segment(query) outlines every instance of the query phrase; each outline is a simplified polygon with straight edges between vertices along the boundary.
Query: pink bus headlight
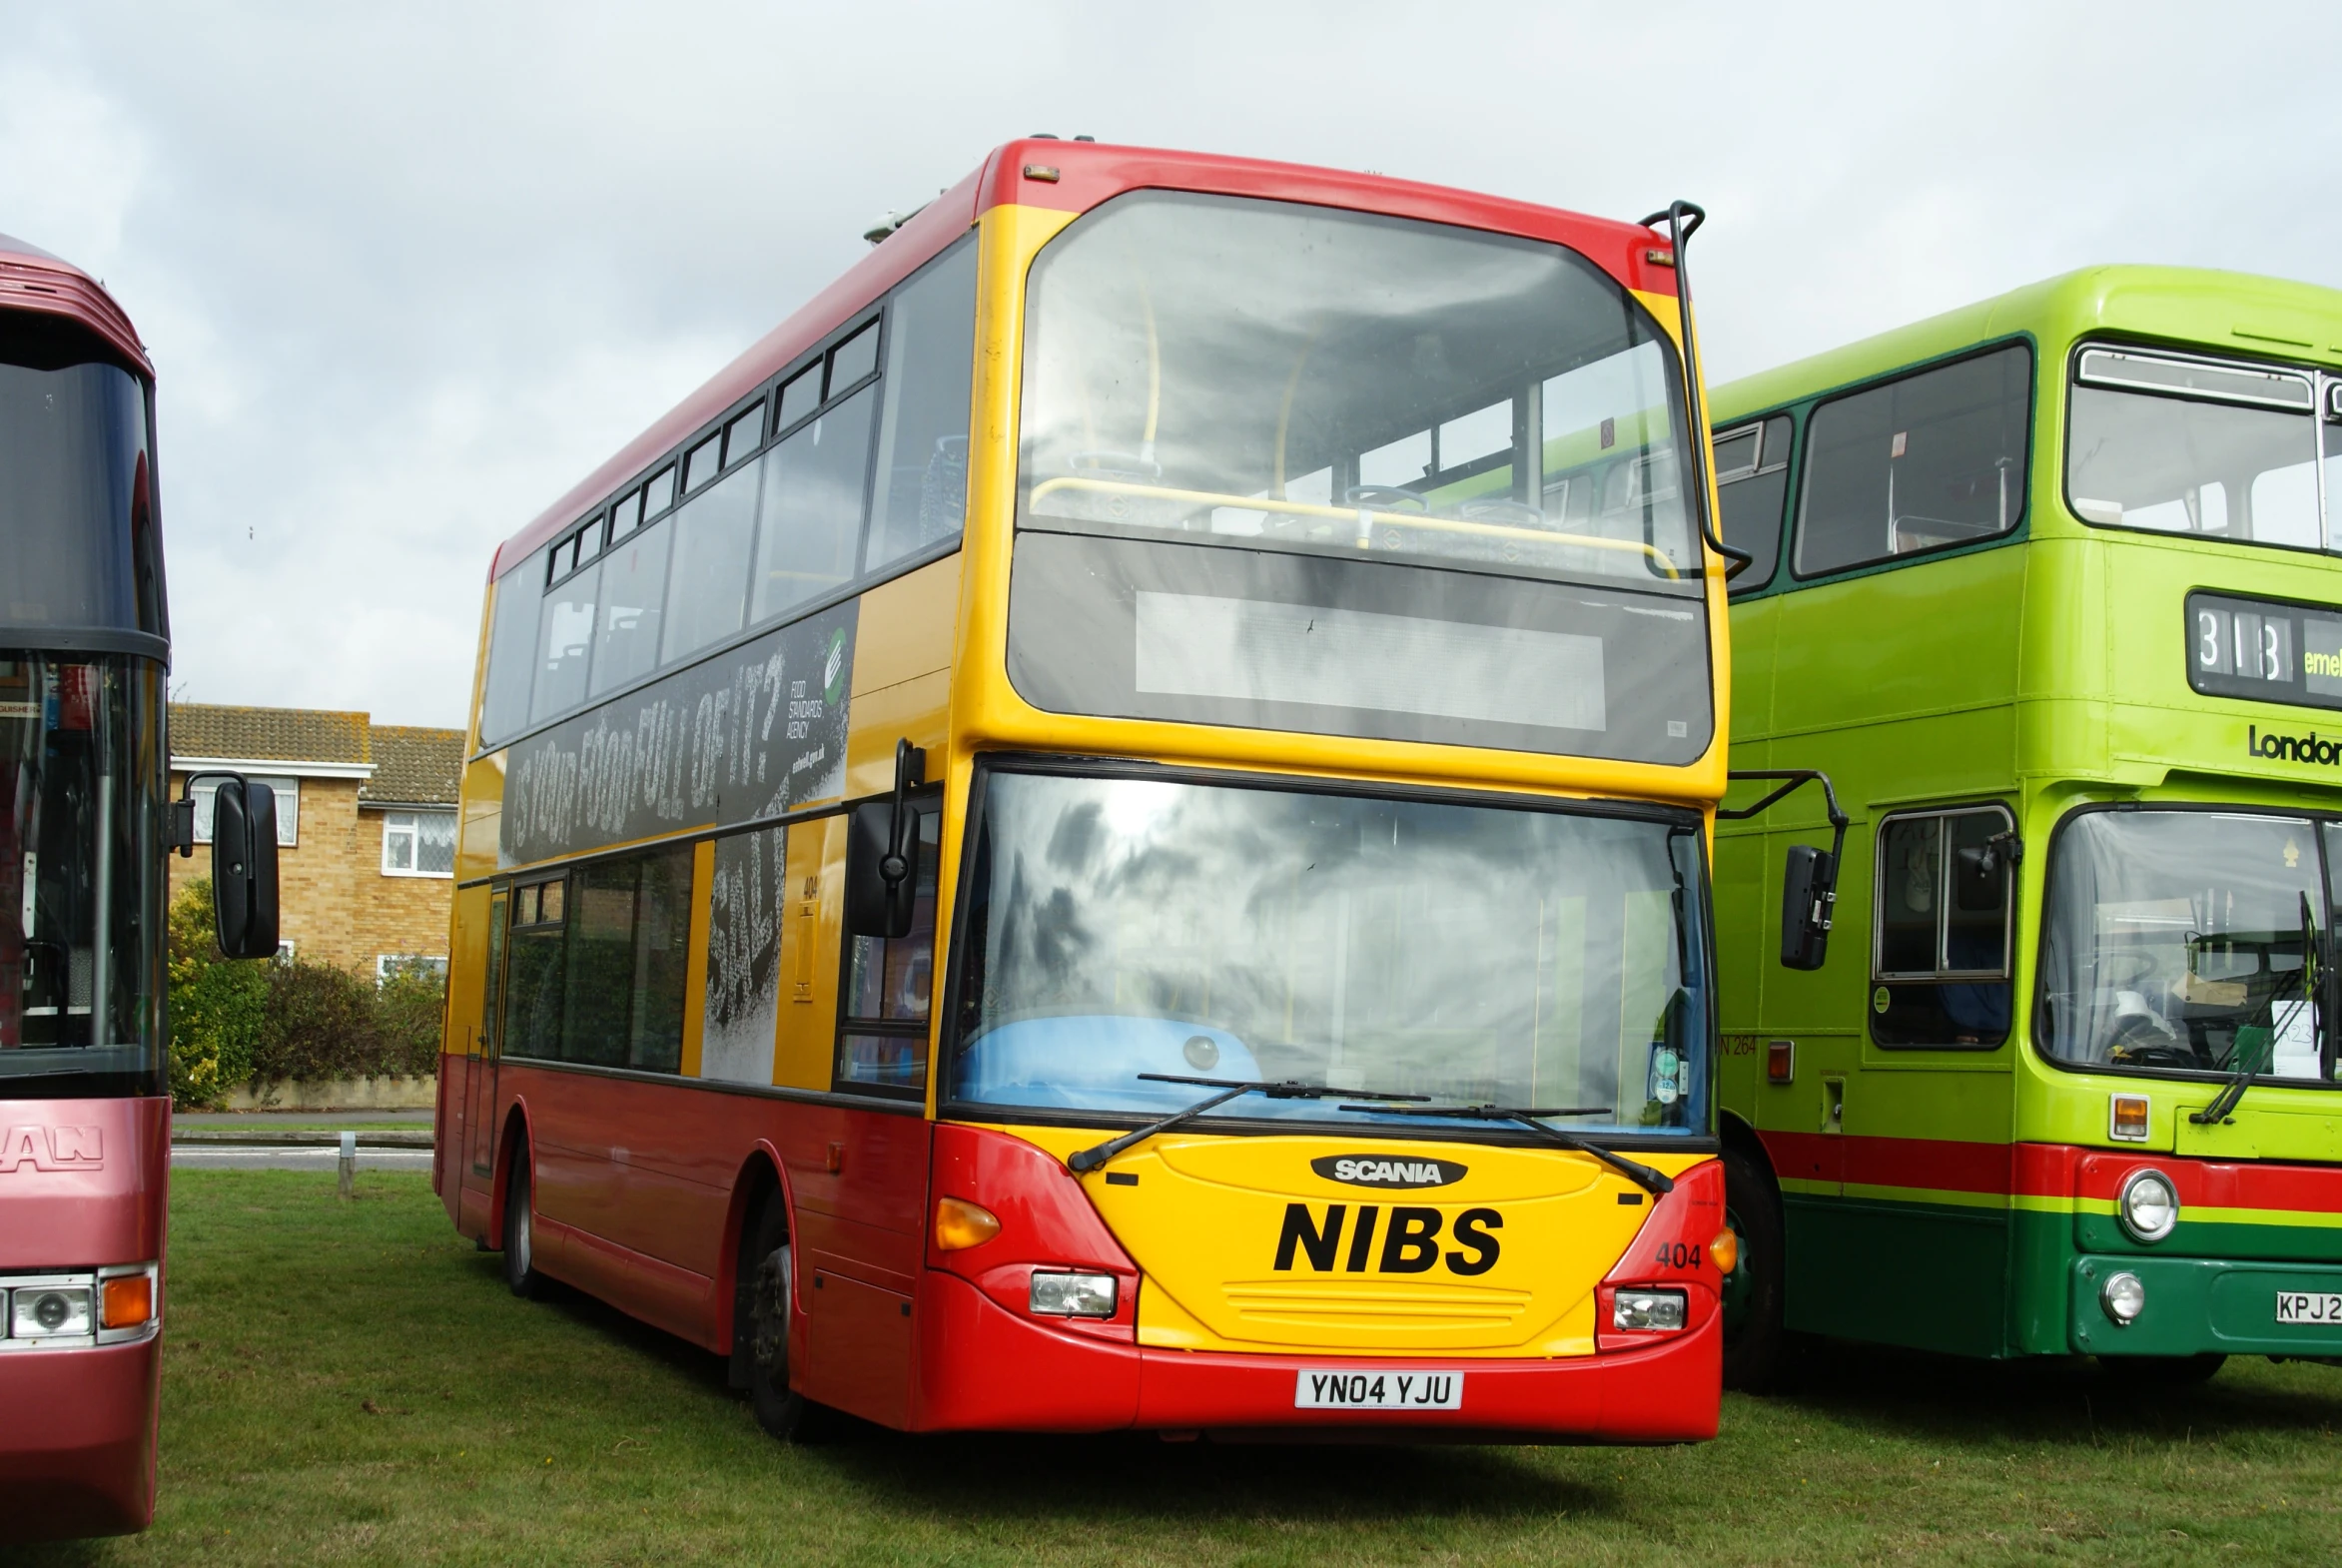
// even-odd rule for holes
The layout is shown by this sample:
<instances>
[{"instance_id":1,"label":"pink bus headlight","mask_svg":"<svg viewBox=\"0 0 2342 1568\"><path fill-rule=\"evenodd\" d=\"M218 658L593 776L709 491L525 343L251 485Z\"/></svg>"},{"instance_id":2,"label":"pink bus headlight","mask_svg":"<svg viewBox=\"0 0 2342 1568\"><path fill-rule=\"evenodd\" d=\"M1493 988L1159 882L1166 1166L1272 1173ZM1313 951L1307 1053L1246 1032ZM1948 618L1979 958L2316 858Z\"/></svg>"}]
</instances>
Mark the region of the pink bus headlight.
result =
<instances>
[{"instance_id":1,"label":"pink bus headlight","mask_svg":"<svg viewBox=\"0 0 2342 1568\"><path fill-rule=\"evenodd\" d=\"M36 1283L18 1286L10 1292L9 1330L11 1339L30 1340L88 1336L93 1334L91 1289L86 1285Z\"/></svg>"}]
</instances>

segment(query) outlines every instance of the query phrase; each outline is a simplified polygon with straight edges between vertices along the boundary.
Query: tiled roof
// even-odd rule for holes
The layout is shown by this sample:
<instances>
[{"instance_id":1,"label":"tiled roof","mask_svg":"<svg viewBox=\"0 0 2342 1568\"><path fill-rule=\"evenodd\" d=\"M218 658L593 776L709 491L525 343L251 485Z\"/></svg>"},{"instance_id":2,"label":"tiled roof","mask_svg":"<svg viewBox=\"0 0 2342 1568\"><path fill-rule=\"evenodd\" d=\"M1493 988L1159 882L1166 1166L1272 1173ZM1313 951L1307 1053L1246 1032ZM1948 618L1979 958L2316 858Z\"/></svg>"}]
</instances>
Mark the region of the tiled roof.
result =
<instances>
[{"instance_id":1,"label":"tiled roof","mask_svg":"<svg viewBox=\"0 0 2342 1568\"><path fill-rule=\"evenodd\" d=\"M171 748L174 756L344 763L371 762L369 741L370 715L363 712L172 703L169 712Z\"/></svg>"},{"instance_id":2,"label":"tiled roof","mask_svg":"<svg viewBox=\"0 0 2342 1568\"><path fill-rule=\"evenodd\" d=\"M359 794L362 804L456 805L465 737L460 730L372 724L366 712L173 703L169 713L172 756L373 766Z\"/></svg>"},{"instance_id":3,"label":"tiled roof","mask_svg":"<svg viewBox=\"0 0 2342 1568\"><path fill-rule=\"evenodd\" d=\"M464 732L451 729L377 725L371 728L371 759L377 767L360 791L361 804L457 804L463 752Z\"/></svg>"}]
</instances>

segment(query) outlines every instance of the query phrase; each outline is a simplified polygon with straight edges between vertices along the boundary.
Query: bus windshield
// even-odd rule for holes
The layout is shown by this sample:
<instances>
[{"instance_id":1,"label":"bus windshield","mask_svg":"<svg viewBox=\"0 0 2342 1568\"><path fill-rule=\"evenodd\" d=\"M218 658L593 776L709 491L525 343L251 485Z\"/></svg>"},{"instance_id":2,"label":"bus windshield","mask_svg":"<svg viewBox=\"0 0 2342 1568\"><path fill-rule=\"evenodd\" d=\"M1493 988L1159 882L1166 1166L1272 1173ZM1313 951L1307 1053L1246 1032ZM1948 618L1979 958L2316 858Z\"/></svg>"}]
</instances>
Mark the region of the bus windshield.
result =
<instances>
[{"instance_id":1,"label":"bus windshield","mask_svg":"<svg viewBox=\"0 0 2342 1568\"><path fill-rule=\"evenodd\" d=\"M1317 207L1148 191L1118 199L1079 221L1044 252L1032 271L1022 422L1022 526L1306 552L1375 553L1526 575L1614 578L1696 594L1700 557L1679 441L1681 382L1669 343L1631 295L1581 256L1551 244Z\"/></svg>"},{"instance_id":2,"label":"bus windshield","mask_svg":"<svg viewBox=\"0 0 2342 1568\"><path fill-rule=\"evenodd\" d=\"M1590 1110L1561 1125L1614 1137L1706 1134L1705 876L1698 819L1690 814L1604 815L1256 788L991 770L982 782L946 1099L968 1104L1163 1116L1209 1092L1138 1075L1302 1083L1417 1095L1441 1102ZM1342 1101L1250 1097L1230 1102L1217 1117L1321 1121L1397 1132L1401 1119L1341 1110ZM1486 1136L1429 1118L1403 1127L1430 1136Z\"/></svg>"},{"instance_id":3,"label":"bus windshield","mask_svg":"<svg viewBox=\"0 0 2342 1568\"><path fill-rule=\"evenodd\" d=\"M2303 963L2331 922L2323 889L2318 827L2306 818L2169 810L2084 813L2060 830L2051 866L2045 918L2042 1049L2069 1065L2232 1073L2251 1064L2258 1075L2322 1081L2334 1076L2330 1034L2319 1014L2317 977Z\"/></svg>"},{"instance_id":4,"label":"bus windshield","mask_svg":"<svg viewBox=\"0 0 2342 1568\"><path fill-rule=\"evenodd\" d=\"M145 389L135 377L110 363L78 363L59 366L0 363L0 541L6 548L7 592L0 596L0 622L55 628L120 628L163 633L161 586L137 517L148 481ZM0 342L0 360L46 358L15 342Z\"/></svg>"},{"instance_id":5,"label":"bus windshield","mask_svg":"<svg viewBox=\"0 0 2342 1568\"><path fill-rule=\"evenodd\" d=\"M155 666L123 658L98 661L0 650L0 1096L158 1094L160 979L157 956L163 863L155 832L160 815L159 684Z\"/></svg>"}]
</instances>

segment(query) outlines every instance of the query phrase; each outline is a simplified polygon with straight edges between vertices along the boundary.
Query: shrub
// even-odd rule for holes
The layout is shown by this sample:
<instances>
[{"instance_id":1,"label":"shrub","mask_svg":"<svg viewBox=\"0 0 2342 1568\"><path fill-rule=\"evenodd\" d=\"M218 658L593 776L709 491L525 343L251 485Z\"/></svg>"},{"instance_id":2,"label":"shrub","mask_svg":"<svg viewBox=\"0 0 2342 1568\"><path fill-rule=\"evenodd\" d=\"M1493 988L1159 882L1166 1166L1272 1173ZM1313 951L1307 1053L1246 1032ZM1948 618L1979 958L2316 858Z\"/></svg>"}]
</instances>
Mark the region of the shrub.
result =
<instances>
[{"instance_id":1,"label":"shrub","mask_svg":"<svg viewBox=\"0 0 2342 1568\"><path fill-rule=\"evenodd\" d=\"M366 1076L382 1054L372 983L335 966L299 960L270 967L266 1021L253 1059L252 1078L261 1081L293 1080L310 1081Z\"/></svg>"},{"instance_id":2,"label":"shrub","mask_svg":"<svg viewBox=\"0 0 2342 1568\"><path fill-rule=\"evenodd\" d=\"M267 966L229 961L216 946L210 881L197 879L172 901L167 917L171 1087L175 1101L184 1106L212 1104L250 1076L266 1024L270 990Z\"/></svg>"},{"instance_id":3,"label":"shrub","mask_svg":"<svg viewBox=\"0 0 2342 1568\"><path fill-rule=\"evenodd\" d=\"M197 880L173 900L169 914L172 1089L181 1106L214 1104L243 1082L429 1075L436 1070L444 995L443 976L424 970L398 971L381 985L326 963L230 962L215 945L209 881Z\"/></svg>"},{"instance_id":4,"label":"shrub","mask_svg":"<svg viewBox=\"0 0 2342 1568\"><path fill-rule=\"evenodd\" d=\"M444 974L421 967L394 969L376 993L377 1016L382 1038L381 1072L416 1077L431 1075L438 1070L446 992Z\"/></svg>"}]
</instances>

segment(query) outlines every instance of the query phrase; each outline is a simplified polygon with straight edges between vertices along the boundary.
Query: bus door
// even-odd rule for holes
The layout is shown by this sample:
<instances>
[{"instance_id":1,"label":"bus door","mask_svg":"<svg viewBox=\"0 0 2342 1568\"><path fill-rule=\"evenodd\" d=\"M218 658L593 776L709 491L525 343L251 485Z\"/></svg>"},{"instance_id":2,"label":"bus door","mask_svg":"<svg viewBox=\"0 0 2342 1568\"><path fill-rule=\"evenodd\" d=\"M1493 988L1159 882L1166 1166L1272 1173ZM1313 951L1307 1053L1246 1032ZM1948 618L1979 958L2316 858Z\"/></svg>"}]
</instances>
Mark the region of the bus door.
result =
<instances>
[{"instance_id":1,"label":"bus door","mask_svg":"<svg viewBox=\"0 0 2342 1568\"><path fill-rule=\"evenodd\" d=\"M467 1192L476 1192L482 1219L492 1209L495 1148L496 1080L500 1055L505 943L508 912L508 889L494 890L489 907L486 965L482 988L482 1011L475 1050L465 1058L463 1181Z\"/></svg>"}]
</instances>

